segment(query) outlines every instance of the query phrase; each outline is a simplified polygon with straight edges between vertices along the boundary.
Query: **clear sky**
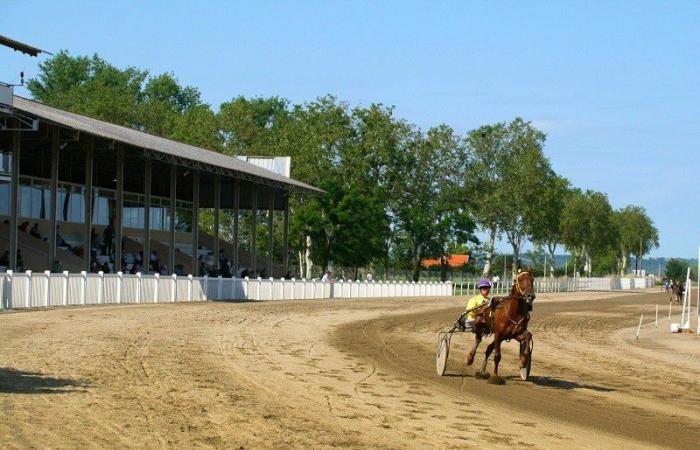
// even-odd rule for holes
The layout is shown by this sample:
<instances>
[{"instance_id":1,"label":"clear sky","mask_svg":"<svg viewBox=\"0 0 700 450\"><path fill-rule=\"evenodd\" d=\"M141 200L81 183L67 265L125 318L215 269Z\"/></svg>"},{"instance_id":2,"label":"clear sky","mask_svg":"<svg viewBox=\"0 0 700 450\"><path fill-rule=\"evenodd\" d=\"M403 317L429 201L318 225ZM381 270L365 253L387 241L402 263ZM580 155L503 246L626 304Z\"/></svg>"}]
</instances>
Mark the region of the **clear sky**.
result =
<instances>
[{"instance_id":1,"label":"clear sky","mask_svg":"<svg viewBox=\"0 0 700 450\"><path fill-rule=\"evenodd\" d=\"M651 255L694 257L700 244L700 184L697 179L700 164L700 1L499 2L319 1L186 2L182 1L61 1L33 2L0 0L0 33L52 52L67 48L74 56L97 53L118 67L133 65L156 74L171 70L182 83L199 87L205 100L215 107L234 96L278 95L299 103L329 93L356 106L377 102L395 106L397 115L425 128L445 122L461 133L487 123L509 120L519 115L549 134L545 150L557 172L569 178L575 186L606 192L615 208L633 204L645 206L660 232L660 246ZM0 48L0 81L17 81L20 69L31 79L41 60Z\"/></svg>"}]
</instances>

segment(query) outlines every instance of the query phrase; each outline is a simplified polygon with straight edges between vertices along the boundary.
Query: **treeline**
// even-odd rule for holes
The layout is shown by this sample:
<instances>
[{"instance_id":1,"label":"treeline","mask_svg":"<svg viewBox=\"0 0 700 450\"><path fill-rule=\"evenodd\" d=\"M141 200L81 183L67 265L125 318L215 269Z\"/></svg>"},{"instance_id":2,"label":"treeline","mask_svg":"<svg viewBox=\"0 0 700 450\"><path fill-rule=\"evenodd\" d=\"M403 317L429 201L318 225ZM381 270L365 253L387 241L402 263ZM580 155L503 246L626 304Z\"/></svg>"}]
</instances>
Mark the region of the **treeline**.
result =
<instances>
[{"instance_id":1,"label":"treeline","mask_svg":"<svg viewBox=\"0 0 700 450\"><path fill-rule=\"evenodd\" d=\"M573 254L576 266L588 273L625 271L629 254L643 255L658 244L658 233L643 208L634 205L614 211L604 193L575 188L564 178L555 173L543 151L546 135L523 119L482 126L463 135L444 124L425 130L395 116L393 108L378 103L356 108L329 95L298 105L280 97L234 98L220 105L217 112L202 101L199 89L181 85L172 73L153 75L132 66L122 70L97 57L74 57L63 51L40 65L40 74L27 85L34 98L43 103L231 155L292 156L292 177L324 189L328 195L293 200L291 207L290 244L302 274L311 274L314 264L324 269L334 266L358 268L375 267L409 269L417 281L421 260L477 249L487 252L484 274L490 272L496 238L503 236L511 244L516 267L524 243L528 241L552 255L561 244ZM474 234L479 229L487 231L488 239L481 244Z\"/></svg>"}]
</instances>

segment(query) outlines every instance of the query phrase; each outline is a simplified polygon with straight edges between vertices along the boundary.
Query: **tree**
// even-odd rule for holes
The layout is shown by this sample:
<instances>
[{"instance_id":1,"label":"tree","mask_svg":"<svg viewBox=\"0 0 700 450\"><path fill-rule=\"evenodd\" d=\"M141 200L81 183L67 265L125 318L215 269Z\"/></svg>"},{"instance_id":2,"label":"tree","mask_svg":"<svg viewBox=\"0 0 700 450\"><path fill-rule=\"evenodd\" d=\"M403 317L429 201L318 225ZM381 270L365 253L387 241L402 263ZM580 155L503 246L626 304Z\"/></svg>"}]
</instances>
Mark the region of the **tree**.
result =
<instances>
[{"instance_id":1,"label":"tree","mask_svg":"<svg viewBox=\"0 0 700 450\"><path fill-rule=\"evenodd\" d=\"M688 262L682 259L676 258L672 258L667 261L665 270L665 274L667 278L673 280L677 282L681 282L685 279L687 274L687 270L689 266Z\"/></svg>"},{"instance_id":2,"label":"tree","mask_svg":"<svg viewBox=\"0 0 700 450\"><path fill-rule=\"evenodd\" d=\"M658 232L643 207L630 205L616 211L613 216L613 220L618 231L619 235L618 257L620 261L619 265L621 274L626 273L627 263L630 254L635 254L638 258L652 249L658 246Z\"/></svg>"},{"instance_id":3,"label":"tree","mask_svg":"<svg viewBox=\"0 0 700 450\"><path fill-rule=\"evenodd\" d=\"M512 269L514 274L520 263L520 252L523 241L537 233L537 217L544 201L540 194L545 191L546 180L553 176L553 172L542 150L545 139L545 134L520 118L516 118L506 127L507 139L504 152L498 160L496 169L500 174L496 198L499 215L498 226L506 236L513 249L514 259Z\"/></svg>"},{"instance_id":4,"label":"tree","mask_svg":"<svg viewBox=\"0 0 700 450\"><path fill-rule=\"evenodd\" d=\"M537 244L543 246L547 250L549 257L550 275L556 271L555 258L556 247L562 242L561 233L561 227L562 213L569 197L570 193L570 188L568 180L553 173L543 180L543 189L539 194L541 202L532 217L531 228L533 241Z\"/></svg>"},{"instance_id":5,"label":"tree","mask_svg":"<svg viewBox=\"0 0 700 450\"><path fill-rule=\"evenodd\" d=\"M603 255L610 249L615 247L617 240L617 233L612 220L612 209L605 194L589 190L584 193L579 190L573 190L562 213L561 224L561 240L573 255L575 268L578 256L584 256L584 269L589 275L592 271L592 257Z\"/></svg>"},{"instance_id":6,"label":"tree","mask_svg":"<svg viewBox=\"0 0 700 450\"><path fill-rule=\"evenodd\" d=\"M464 188L464 197L469 199L471 206L471 212L479 226L487 232L489 237L485 247L486 255L482 276L487 276L491 274L495 243L498 233L498 225L500 217L500 210L497 203L499 186L501 181L498 164L506 150L506 129L503 123L483 126L468 133L465 141L467 152Z\"/></svg>"},{"instance_id":7,"label":"tree","mask_svg":"<svg viewBox=\"0 0 700 450\"><path fill-rule=\"evenodd\" d=\"M451 240L471 237L475 226L467 215L465 202L461 195L463 156L458 138L450 127L444 126L432 128L425 134L416 129L413 133L412 138L402 152L397 152L395 163L390 167L389 182L389 201L390 215L394 218L399 238L404 240L403 248L410 249L410 266L413 273L412 279L418 282L422 259L431 256L444 256Z\"/></svg>"}]
</instances>

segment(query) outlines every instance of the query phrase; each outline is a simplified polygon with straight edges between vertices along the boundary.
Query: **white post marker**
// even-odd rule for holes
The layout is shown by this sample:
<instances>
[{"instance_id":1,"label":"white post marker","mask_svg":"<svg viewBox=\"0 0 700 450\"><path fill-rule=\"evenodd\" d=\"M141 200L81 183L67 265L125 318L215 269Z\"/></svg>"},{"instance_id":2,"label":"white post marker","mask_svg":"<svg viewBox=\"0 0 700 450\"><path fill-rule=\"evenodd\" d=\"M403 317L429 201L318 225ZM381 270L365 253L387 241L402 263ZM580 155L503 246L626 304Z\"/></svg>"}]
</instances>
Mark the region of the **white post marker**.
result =
<instances>
[{"instance_id":1,"label":"white post marker","mask_svg":"<svg viewBox=\"0 0 700 450\"><path fill-rule=\"evenodd\" d=\"M44 295L44 306L47 306L46 307L50 306L50 271L46 270L48 271L44 271L44 273L46 277L46 281Z\"/></svg>"},{"instance_id":2,"label":"white post marker","mask_svg":"<svg viewBox=\"0 0 700 450\"><path fill-rule=\"evenodd\" d=\"M658 328L658 312L659 308L657 303L656 308L655 324L656 325L654 326Z\"/></svg>"},{"instance_id":3,"label":"white post marker","mask_svg":"<svg viewBox=\"0 0 700 450\"><path fill-rule=\"evenodd\" d=\"M639 338L641 328L643 319L643 313L640 318L640 320L637 331L635 339L638 340Z\"/></svg>"}]
</instances>

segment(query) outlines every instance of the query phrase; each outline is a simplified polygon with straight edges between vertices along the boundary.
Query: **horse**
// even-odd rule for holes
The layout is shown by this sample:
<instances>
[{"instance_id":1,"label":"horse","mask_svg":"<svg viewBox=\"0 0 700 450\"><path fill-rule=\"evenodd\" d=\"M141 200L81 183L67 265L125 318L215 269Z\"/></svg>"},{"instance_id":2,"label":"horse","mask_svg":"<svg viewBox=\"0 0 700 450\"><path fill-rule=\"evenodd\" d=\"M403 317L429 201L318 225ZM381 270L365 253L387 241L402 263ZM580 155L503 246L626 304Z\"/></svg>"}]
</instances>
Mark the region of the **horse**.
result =
<instances>
[{"instance_id":1,"label":"horse","mask_svg":"<svg viewBox=\"0 0 700 450\"><path fill-rule=\"evenodd\" d=\"M683 286L680 284L673 283L671 287L672 294L670 300L671 303L674 299L679 305L681 302L681 298L683 294Z\"/></svg>"},{"instance_id":2,"label":"horse","mask_svg":"<svg viewBox=\"0 0 700 450\"><path fill-rule=\"evenodd\" d=\"M520 344L520 375L523 380L527 379L529 372L528 368L532 339L532 335L527 329L533 302L536 296L534 290L534 280L531 267L526 271L520 271L516 277L509 296L501 298L493 298L491 302L485 304L480 310L474 323L475 343L468 355L467 365L471 365L483 336L493 334L494 338L492 343L488 345L483 363L480 369L475 373L475 377L488 380L490 384L505 384L505 380L498 375L498 368L501 357L501 343L505 340L516 339ZM489 357L494 350L494 374L489 376L485 371Z\"/></svg>"}]
</instances>

